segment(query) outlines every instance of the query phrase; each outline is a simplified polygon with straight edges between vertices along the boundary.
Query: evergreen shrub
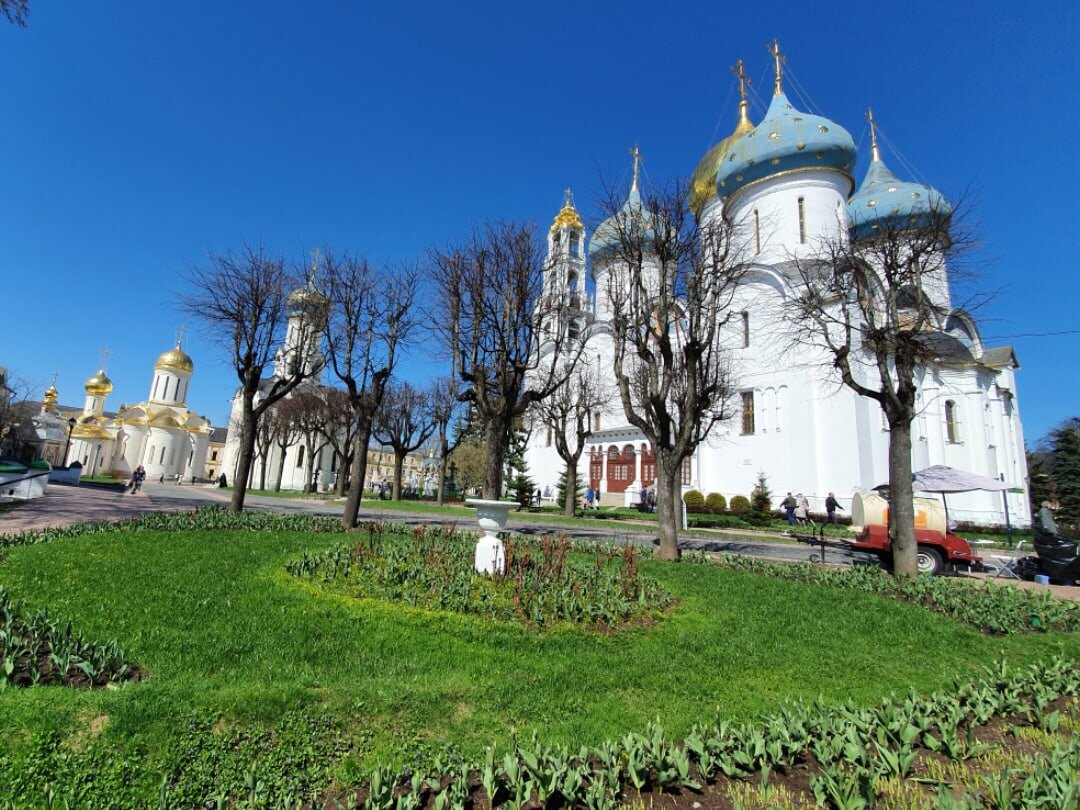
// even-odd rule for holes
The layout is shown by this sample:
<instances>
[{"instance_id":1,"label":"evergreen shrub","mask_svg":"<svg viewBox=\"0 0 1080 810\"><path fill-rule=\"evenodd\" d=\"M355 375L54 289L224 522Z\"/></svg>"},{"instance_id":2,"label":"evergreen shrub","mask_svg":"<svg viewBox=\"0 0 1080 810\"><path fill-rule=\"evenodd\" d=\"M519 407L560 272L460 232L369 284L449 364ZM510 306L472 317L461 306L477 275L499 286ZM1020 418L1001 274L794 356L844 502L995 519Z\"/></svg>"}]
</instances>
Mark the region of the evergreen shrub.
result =
<instances>
[{"instance_id":1,"label":"evergreen shrub","mask_svg":"<svg viewBox=\"0 0 1080 810\"><path fill-rule=\"evenodd\" d=\"M725 498L721 493L710 492L705 500L705 504L709 511L715 514L720 514L726 511L727 507L727 503Z\"/></svg>"},{"instance_id":2,"label":"evergreen shrub","mask_svg":"<svg viewBox=\"0 0 1080 810\"><path fill-rule=\"evenodd\" d=\"M751 505L750 501L746 496L740 495L735 495L730 502L730 511L736 514L743 514L749 512Z\"/></svg>"},{"instance_id":3,"label":"evergreen shrub","mask_svg":"<svg viewBox=\"0 0 1080 810\"><path fill-rule=\"evenodd\" d=\"M702 493L696 490L689 490L683 496L683 500L689 512L701 512L705 510L706 501Z\"/></svg>"}]
</instances>

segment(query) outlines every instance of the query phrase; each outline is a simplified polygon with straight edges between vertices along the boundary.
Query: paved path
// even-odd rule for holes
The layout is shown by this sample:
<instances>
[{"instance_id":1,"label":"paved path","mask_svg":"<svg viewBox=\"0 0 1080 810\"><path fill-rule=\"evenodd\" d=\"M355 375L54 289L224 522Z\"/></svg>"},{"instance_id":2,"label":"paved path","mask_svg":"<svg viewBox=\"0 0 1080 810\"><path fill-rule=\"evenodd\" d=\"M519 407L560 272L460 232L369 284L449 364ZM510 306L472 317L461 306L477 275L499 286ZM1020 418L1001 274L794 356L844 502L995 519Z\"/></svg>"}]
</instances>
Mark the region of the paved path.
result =
<instances>
[{"instance_id":1,"label":"paved path","mask_svg":"<svg viewBox=\"0 0 1080 810\"><path fill-rule=\"evenodd\" d=\"M146 483L141 493L135 495L87 486L78 487L51 485L43 498L28 502L10 511L0 512L0 535L47 526L61 526L84 521L108 521L155 511L183 511L203 506L228 504L231 493L211 485L179 486L175 484ZM527 515L512 514L510 530L529 535L564 533L577 540L646 546L656 544L656 530L649 525L610 521L596 521L596 527L566 526L529 519ZM807 561L816 550L808 546L760 539L750 535L739 535L717 532L715 538L683 537L679 546L686 550L733 554L788 561ZM286 513L305 513L339 517L344 507L339 503L317 500L247 495L245 509ZM472 527L472 522L460 517L379 509L378 505L367 502L361 512L362 519L383 520L411 525L442 525L449 521ZM1080 586L1047 586L999 578L997 582L1027 588L1047 588L1061 597L1080 600ZM828 548L827 559L830 563L876 563L875 557L857 552Z\"/></svg>"}]
</instances>

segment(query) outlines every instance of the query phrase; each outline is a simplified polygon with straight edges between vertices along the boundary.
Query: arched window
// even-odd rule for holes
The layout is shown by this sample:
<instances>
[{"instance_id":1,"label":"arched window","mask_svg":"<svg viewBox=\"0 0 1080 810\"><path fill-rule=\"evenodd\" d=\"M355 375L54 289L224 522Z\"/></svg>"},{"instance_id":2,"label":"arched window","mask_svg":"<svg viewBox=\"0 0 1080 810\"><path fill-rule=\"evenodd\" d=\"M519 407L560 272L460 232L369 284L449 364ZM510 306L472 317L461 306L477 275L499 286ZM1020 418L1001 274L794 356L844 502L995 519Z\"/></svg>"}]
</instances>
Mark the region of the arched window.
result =
<instances>
[{"instance_id":1,"label":"arched window","mask_svg":"<svg viewBox=\"0 0 1080 810\"><path fill-rule=\"evenodd\" d=\"M302 467L304 458L305 446L301 444L298 448L297 454L296 467Z\"/></svg>"},{"instance_id":2,"label":"arched window","mask_svg":"<svg viewBox=\"0 0 1080 810\"><path fill-rule=\"evenodd\" d=\"M952 400L948 400L945 404L945 416L947 439L948 443L960 443L960 427L958 411L956 402Z\"/></svg>"},{"instance_id":3,"label":"arched window","mask_svg":"<svg viewBox=\"0 0 1080 810\"><path fill-rule=\"evenodd\" d=\"M572 232L570 238L570 253L573 255L577 255L579 248L579 236L576 232Z\"/></svg>"},{"instance_id":4,"label":"arched window","mask_svg":"<svg viewBox=\"0 0 1080 810\"><path fill-rule=\"evenodd\" d=\"M760 227L760 215L758 210L754 209L753 216L754 214L754 227L755 249L756 254L761 252Z\"/></svg>"},{"instance_id":5,"label":"arched window","mask_svg":"<svg viewBox=\"0 0 1080 810\"><path fill-rule=\"evenodd\" d=\"M805 197L798 197L798 215L799 237L800 243L806 243L806 228L805 205Z\"/></svg>"}]
</instances>

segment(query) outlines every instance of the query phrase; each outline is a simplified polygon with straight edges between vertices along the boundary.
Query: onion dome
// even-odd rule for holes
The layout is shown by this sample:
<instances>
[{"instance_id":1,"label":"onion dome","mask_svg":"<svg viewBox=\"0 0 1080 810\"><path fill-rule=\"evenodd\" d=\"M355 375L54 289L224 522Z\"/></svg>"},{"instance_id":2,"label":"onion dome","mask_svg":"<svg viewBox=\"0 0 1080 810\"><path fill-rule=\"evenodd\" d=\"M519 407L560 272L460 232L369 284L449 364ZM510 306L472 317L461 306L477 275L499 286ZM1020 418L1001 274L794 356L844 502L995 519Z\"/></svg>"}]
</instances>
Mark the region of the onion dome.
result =
<instances>
[{"instance_id":1,"label":"onion dome","mask_svg":"<svg viewBox=\"0 0 1080 810\"><path fill-rule=\"evenodd\" d=\"M55 374L54 379L48 388L44 391L43 398L43 405L52 406L57 402L59 393L55 385Z\"/></svg>"},{"instance_id":2,"label":"onion dome","mask_svg":"<svg viewBox=\"0 0 1080 810\"><path fill-rule=\"evenodd\" d=\"M700 216L706 205L717 193L716 177L719 167L735 142L752 130L753 125L749 118L746 91L746 86L749 82L745 75L743 63L740 58L732 70L739 79L741 100L739 106L739 120L733 133L709 149L696 168L691 177L690 197L689 204L696 216Z\"/></svg>"},{"instance_id":3,"label":"onion dome","mask_svg":"<svg viewBox=\"0 0 1080 810\"><path fill-rule=\"evenodd\" d=\"M829 119L797 110L789 101L782 89L780 64L783 58L775 44L770 51L776 59L776 76L774 94L766 115L758 125L732 145L718 170L716 180L718 195L726 198L752 183L783 173L818 170L833 171L844 175L854 187L851 175L856 155L853 139L845 129Z\"/></svg>"},{"instance_id":4,"label":"onion dome","mask_svg":"<svg viewBox=\"0 0 1080 810\"><path fill-rule=\"evenodd\" d=\"M652 214L644 208L638 187L638 177L640 154L635 146L633 180L627 200L618 212L601 223L592 236L589 246L589 256L591 260L601 259L613 253L617 253L628 237L633 239L642 238L645 244L651 243L655 237Z\"/></svg>"},{"instance_id":5,"label":"onion dome","mask_svg":"<svg viewBox=\"0 0 1080 810\"><path fill-rule=\"evenodd\" d=\"M286 300L288 306L292 311L305 310L309 311L315 309L326 308L329 304L329 299L316 287L315 280L318 270L319 251L315 250L312 255L313 261L305 284L289 293Z\"/></svg>"},{"instance_id":6,"label":"onion dome","mask_svg":"<svg viewBox=\"0 0 1080 810\"><path fill-rule=\"evenodd\" d=\"M329 302L325 295L314 285L314 280L309 278L308 282L303 286L292 291L287 298L287 305L293 310L317 308L326 306Z\"/></svg>"},{"instance_id":7,"label":"onion dome","mask_svg":"<svg viewBox=\"0 0 1080 810\"><path fill-rule=\"evenodd\" d=\"M876 125L868 109L867 114L871 129L872 158L867 173L858 190L848 201L847 208L852 236L856 238L864 238L881 229L896 231L926 227L935 216L946 216L951 213L951 206L940 192L927 185L898 180L881 159L876 137Z\"/></svg>"},{"instance_id":8,"label":"onion dome","mask_svg":"<svg viewBox=\"0 0 1080 810\"><path fill-rule=\"evenodd\" d=\"M193 372L193 360L181 348L179 341L176 347L165 352L160 355L154 365L154 369L165 369L185 372L189 374Z\"/></svg>"},{"instance_id":9,"label":"onion dome","mask_svg":"<svg viewBox=\"0 0 1080 810\"><path fill-rule=\"evenodd\" d=\"M100 369L98 372L86 380L84 387L87 394L98 396L104 396L110 393L113 389L113 385L111 381L105 374L104 369Z\"/></svg>"},{"instance_id":10,"label":"onion dome","mask_svg":"<svg viewBox=\"0 0 1080 810\"><path fill-rule=\"evenodd\" d=\"M564 205L557 214L549 230L553 232L564 228L584 230L584 226L580 217L573 204L571 191L568 187L565 192L565 196Z\"/></svg>"}]
</instances>

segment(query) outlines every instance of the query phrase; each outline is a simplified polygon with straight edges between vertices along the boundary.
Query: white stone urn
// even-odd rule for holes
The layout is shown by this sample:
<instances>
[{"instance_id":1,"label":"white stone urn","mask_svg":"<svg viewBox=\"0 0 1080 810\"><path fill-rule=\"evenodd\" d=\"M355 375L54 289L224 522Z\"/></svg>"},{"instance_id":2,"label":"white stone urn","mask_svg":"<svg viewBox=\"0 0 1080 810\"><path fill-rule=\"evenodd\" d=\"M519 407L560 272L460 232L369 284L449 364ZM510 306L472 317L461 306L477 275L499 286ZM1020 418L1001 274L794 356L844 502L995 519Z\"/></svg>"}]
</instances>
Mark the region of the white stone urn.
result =
<instances>
[{"instance_id":1,"label":"white stone urn","mask_svg":"<svg viewBox=\"0 0 1080 810\"><path fill-rule=\"evenodd\" d=\"M478 539L475 554L475 571L486 574L503 573L505 565L505 553L504 546L497 533L504 530L507 524L510 510L518 506L516 502L479 499L467 499L465 504L476 509L479 526L484 532Z\"/></svg>"}]
</instances>

